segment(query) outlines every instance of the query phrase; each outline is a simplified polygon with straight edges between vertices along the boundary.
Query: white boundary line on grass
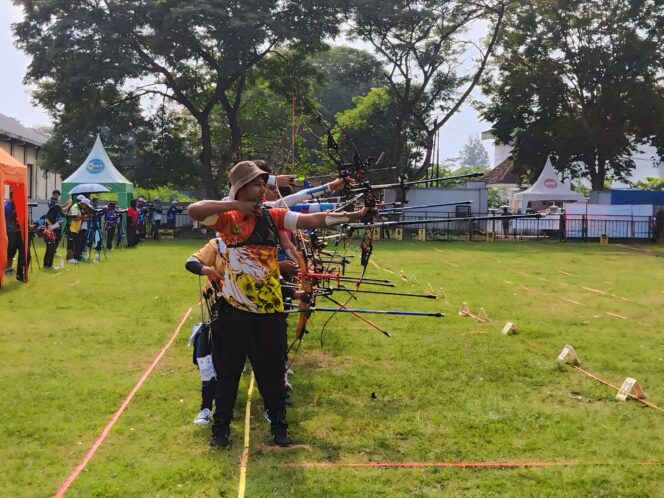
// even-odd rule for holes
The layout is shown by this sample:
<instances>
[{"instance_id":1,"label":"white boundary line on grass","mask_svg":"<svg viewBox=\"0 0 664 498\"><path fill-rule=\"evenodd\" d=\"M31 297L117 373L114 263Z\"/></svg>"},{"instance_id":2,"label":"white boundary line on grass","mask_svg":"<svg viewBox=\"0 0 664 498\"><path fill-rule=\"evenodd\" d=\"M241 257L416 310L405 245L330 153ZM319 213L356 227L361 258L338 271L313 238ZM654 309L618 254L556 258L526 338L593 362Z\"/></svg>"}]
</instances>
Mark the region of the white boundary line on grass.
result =
<instances>
[{"instance_id":1,"label":"white boundary line on grass","mask_svg":"<svg viewBox=\"0 0 664 498\"><path fill-rule=\"evenodd\" d=\"M152 363L144 373L106 425L97 439L79 463L55 493L54 498L60 498L65 494L73 482L91 459L108 435L114 425L133 398L135 394L160 361L179 333L184 323L191 313L193 307L189 307L169 340L155 358Z\"/></svg>"},{"instance_id":2,"label":"white boundary line on grass","mask_svg":"<svg viewBox=\"0 0 664 498\"><path fill-rule=\"evenodd\" d=\"M244 441L243 453L240 457L240 477L238 491L238 498L244 498L246 489L246 478L249 455L250 439L251 406L251 401L254 388L254 381L255 379L253 369L252 369L248 391L245 412Z\"/></svg>"}]
</instances>

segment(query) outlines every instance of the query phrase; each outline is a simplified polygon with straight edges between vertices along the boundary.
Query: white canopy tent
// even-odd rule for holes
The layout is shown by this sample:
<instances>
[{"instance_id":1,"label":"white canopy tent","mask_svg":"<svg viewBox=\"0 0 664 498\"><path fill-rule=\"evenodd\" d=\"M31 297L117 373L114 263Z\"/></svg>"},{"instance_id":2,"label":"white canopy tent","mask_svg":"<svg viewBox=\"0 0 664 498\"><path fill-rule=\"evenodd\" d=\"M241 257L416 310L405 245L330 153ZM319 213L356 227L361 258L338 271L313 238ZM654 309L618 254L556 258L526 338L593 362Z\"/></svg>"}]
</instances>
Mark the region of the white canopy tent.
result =
<instances>
[{"instance_id":1,"label":"white canopy tent","mask_svg":"<svg viewBox=\"0 0 664 498\"><path fill-rule=\"evenodd\" d=\"M93 147L85 160L78 169L62 182L62 194L66 196L76 185L85 184L101 184L111 191L116 193L118 198L118 205L123 208L128 207L129 201L133 196L133 184L122 175L115 167L109 157L103 145L99 135L97 135L96 140Z\"/></svg>"},{"instance_id":2,"label":"white canopy tent","mask_svg":"<svg viewBox=\"0 0 664 498\"><path fill-rule=\"evenodd\" d=\"M528 207L530 202L571 202L586 201L582 194L572 191L569 185L562 182L558 176L549 158L546 163L541 174L535 183L527 189L514 195L513 204L513 211L517 213L519 209L524 213Z\"/></svg>"}]
</instances>

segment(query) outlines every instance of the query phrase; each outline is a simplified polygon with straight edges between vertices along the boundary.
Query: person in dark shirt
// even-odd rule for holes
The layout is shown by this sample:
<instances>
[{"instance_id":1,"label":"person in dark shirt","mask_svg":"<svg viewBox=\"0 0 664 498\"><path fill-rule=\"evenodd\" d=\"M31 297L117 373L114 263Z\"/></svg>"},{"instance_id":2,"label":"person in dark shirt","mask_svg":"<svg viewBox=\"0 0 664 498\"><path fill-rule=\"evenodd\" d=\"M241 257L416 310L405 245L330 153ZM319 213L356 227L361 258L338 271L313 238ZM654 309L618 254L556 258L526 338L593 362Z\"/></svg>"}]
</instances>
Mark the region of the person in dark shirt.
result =
<instances>
[{"instance_id":1,"label":"person in dark shirt","mask_svg":"<svg viewBox=\"0 0 664 498\"><path fill-rule=\"evenodd\" d=\"M50 207L44 218L44 229L42 234L46 247L43 263L44 268L52 268L53 264L53 260L57 249L57 239L56 230L60 231L60 219L63 211L62 206L56 203Z\"/></svg>"},{"instance_id":2,"label":"person in dark shirt","mask_svg":"<svg viewBox=\"0 0 664 498\"><path fill-rule=\"evenodd\" d=\"M59 200L61 196L61 192L56 189L52 191L52 193L51 197L48 202L48 207L50 208L58 204L59 204Z\"/></svg>"},{"instance_id":3,"label":"person in dark shirt","mask_svg":"<svg viewBox=\"0 0 664 498\"><path fill-rule=\"evenodd\" d=\"M118 214L116 210L116 202L110 202L104 212L103 218L105 233L106 231L106 246L107 250L112 250L112 244L118 222Z\"/></svg>"},{"instance_id":4,"label":"person in dark shirt","mask_svg":"<svg viewBox=\"0 0 664 498\"><path fill-rule=\"evenodd\" d=\"M5 273L13 273L13 259L17 255L16 279L20 281L25 281L26 277L27 269L29 265L29 252L26 256L25 248L21 234L21 228L18 222L16 208L10 191L10 199L6 202L4 207L8 242L7 249L7 264L5 269Z\"/></svg>"},{"instance_id":5,"label":"person in dark shirt","mask_svg":"<svg viewBox=\"0 0 664 498\"><path fill-rule=\"evenodd\" d=\"M183 212L183 210L177 207L177 201L171 201L171 205L167 211L166 217L167 221L167 228L174 230L176 227L176 214L179 214Z\"/></svg>"}]
</instances>

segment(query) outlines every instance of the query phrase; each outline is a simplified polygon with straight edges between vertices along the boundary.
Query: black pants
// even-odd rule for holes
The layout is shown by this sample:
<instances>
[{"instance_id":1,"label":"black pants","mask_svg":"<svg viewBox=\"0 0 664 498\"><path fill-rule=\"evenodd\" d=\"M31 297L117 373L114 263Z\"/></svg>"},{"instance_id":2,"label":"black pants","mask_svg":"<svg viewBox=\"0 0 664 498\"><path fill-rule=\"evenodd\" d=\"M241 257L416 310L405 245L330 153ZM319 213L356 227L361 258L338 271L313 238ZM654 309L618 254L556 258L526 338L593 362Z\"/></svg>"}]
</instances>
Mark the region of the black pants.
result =
<instances>
[{"instance_id":1,"label":"black pants","mask_svg":"<svg viewBox=\"0 0 664 498\"><path fill-rule=\"evenodd\" d=\"M11 268L13 265L13 260L16 255L17 257L16 278L19 280L24 280L27 271L26 260L26 255L27 257L27 265L29 266L30 259L29 246L27 255L26 254L20 231L8 232L7 261L7 268Z\"/></svg>"},{"instance_id":2,"label":"black pants","mask_svg":"<svg viewBox=\"0 0 664 498\"><path fill-rule=\"evenodd\" d=\"M22 240L20 231L9 231L7 234L8 239L7 244L7 268L11 268L13 265L13 260L16 255L21 249L22 245L21 242Z\"/></svg>"},{"instance_id":3,"label":"black pants","mask_svg":"<svg viewBox=\"0 0 664 498\"><path fill-rule=\"evenodd\" d=\"M58 246L59 246L62 239L62 228L58 228L53 230L54 233L56 238L55 241L56 251Z\"/></svg>"},{"instance_id":4,"label":"black pants","mask_svg":"<svg viewBox=\"0 0 664 498\"><path fill-rule=\"evenodd\" d=\"M286 352L285 315L281 313L265 314L257 314L244 311L225 305L221 317L212 324L213 359L217 373L216 406L213 431L227 428L233 415L233 409L237 396L239 382L247 356L251 362L258 386L266 408L272 410L284 407L284 381L285 367L283 359Z\"/></svg>"},{"instance_id":5,"label":"black pants","mask_svg":"<svg viewBox=\"0 0 664 498\"><path fill-rule=\"evenodd\" d=\"M78 251L81 244L82 232L73 232L69 231L67 234L67 259L79 259L79 255Z\"/></svg>"},{"instance_id":6,"label":"black pants","mask_svg":"<svg viewBox=\"0 0 664 498\"><path fill-rule=\"evenodd\" d=\"M136 245L138 241L137 226L136 224L127 224L127 247L132 247Z\"/></svg>"},{"instance_id":7,"label":"black pants","mask_svg":"<svg viewBox=\"0 0 664 498\"><path fill-rule=\"evenodd\" d=\"M116 228L116 226L111 226L106 228L106 246L107 250L112 250L113 243L113 239L115 234Z\"/></svg>"},{"instance_id":8,"label":"black pants","mask_svg":"<svg viewBox=\"0 0 664 498\"><path fill-rule=\"evenodd\" d=\"M200 409L202 410L206 408L211 410L216 393L217 386L217 382L214 378L208 381L202 381L201 388L201 404Z\"/></svg>"},{"instance_id":9,"label":"black pants","mask_svg":"<svg viewBox=\"0 0 664 498\"><path fill-rule=\"evenodd\" d=\"M53 264L53 260L57 249L56 240L47 240L45 237L44 239L46 247L43 263L45 268L50 268Z\"/></svg>"},{"instance_id":10,"label":"black pants","mask_svg":"<svg viewBox=\"0 0 664 498\"><path fill-rule=\"evenodd\" d=\"M161 220L153 220L152 225L152 236L153 240L159 240L159 231L161 223Z\"/></svg>"}]
</instances>

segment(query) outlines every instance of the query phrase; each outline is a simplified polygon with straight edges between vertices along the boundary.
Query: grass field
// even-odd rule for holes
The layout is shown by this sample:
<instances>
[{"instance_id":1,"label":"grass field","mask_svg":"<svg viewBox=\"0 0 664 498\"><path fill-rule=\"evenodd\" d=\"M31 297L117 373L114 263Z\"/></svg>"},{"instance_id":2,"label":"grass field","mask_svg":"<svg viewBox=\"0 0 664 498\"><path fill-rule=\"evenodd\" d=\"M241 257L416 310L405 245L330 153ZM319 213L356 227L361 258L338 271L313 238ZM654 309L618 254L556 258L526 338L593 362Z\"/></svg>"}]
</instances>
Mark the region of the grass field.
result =
<instances>
[{"instance_id":1,"label":"grass field","mask_svg":"<svg viewBox=\"0 0 664 498\"><path fill-rule=\"evenodd\" d=\"M651 402L664 407L664 253L649 245L649 253L618 245L539 243L431 243L377 241L368 276L393 279L404 292L443 291L437 301L358 294L357 307L443 311L445 318L367 316L393 333L388 339L350 316L334 316L320 344L318 333L326 316L314 316L293 368L294 406L289 412L292 436L301 447L276 451L270 448L259 395L254 394L246 496L661 496L664 492L664 465L642 463L664 461L664 413L633 401L617 402L615 391L554 360L566 343L576 347L582 367L618 386L627 376L637 378ZM162 242L111 255L107 263L72 266L58 274L35 270L27 286L8 279L0 292L0 412L4 418L0 430L1 496L52 496L96 439L101 430L173 332L186 310L197 302L197 278L183 270L184 261L202 242ZM237 496L248 374L242 377L230 452L208 449L209 430L191 424L198 410L200 381L186 343L193 324L201 318L196 308L169 350L70 489L67 496ZM377 462L553 462L561 465L539 468L347 468L337 464ZM481 323L456 313L465 301L474 313L483 308L491 322ZM517 323L518 334L506 336L499 332L507 320ZM308 467L315 462L331 466Z\"/></svg>"}]
</instances>

